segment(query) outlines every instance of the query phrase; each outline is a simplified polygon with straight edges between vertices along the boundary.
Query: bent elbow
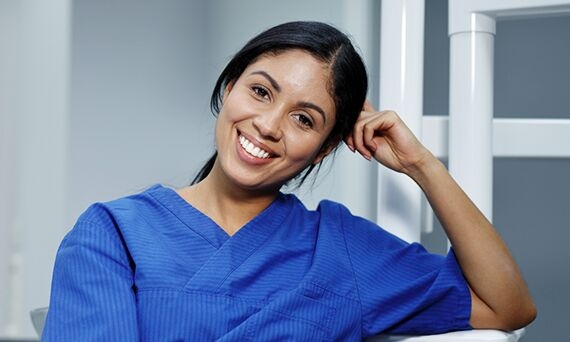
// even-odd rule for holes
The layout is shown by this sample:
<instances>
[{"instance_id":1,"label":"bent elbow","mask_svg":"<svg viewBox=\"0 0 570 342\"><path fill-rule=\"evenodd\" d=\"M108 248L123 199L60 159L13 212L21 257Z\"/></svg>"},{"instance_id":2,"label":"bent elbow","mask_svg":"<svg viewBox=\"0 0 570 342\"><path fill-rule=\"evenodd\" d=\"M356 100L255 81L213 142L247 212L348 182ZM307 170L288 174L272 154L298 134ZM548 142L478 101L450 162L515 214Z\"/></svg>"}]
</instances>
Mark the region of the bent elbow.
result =
<instances>
[{"instance_id":1,"label":"bent elbow","mask_svg":"<svg viewBox=\"0 0 570 342\"><path fill-rule=\"evenodd\" d=\"M537 308L531 300L529 303L518 307L516 311L504 316L503 322L504 330L513 331L527 326L535 320L537 316Z\"/></svg>"},{"instance_id":2,"label":"bent elbow","mask_svg":"<svg viewBox=\"0 0 570 342\"><path fill-rule=\"evenodd\" d=\"M520 315L520 323L521 327L527 326L535 320L538 314L536 306L531 302L528 306L524 311L524 313Z\"/></svg>"}]
</instances>

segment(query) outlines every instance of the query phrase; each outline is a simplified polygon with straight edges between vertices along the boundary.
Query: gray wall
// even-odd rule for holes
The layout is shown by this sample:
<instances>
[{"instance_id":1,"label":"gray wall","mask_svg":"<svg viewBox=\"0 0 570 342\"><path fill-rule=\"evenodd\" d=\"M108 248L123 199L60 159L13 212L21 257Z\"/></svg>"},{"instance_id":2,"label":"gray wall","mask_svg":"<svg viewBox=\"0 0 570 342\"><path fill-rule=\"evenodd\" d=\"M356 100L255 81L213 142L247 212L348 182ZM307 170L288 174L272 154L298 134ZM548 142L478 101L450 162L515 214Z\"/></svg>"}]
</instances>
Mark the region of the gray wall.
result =
<instances>
[{"instance_id":1,"label":"gray wall","mask_svg":"<svg viewBox=\"0 0 570 342\"><path fill-rule=\"evenodd\" d=\"M567 330L570 319L570 269L568 265L570 258L570 159L494 158L494 223L520 264L538 308L538 318L528 329L524 341L568 341ZM494 105L495 117L524 118L570 118L570 16L533 19L507 20L498 22L495 43L495 98ZM449 65L449 46L447 36L447 0L428 0L426 4L426 43L424 113L428 115L446 114L448 110ZM422 237L425 244L435 252L442 252L445 245L445 239L439 227L435 234Z\"/></svg>"},{"instance_id":2,"label":"gray wall","mask_svg":"<svg viewBox=\"0 0 570 342\"><path fill-rule=\"evenodd\" d=\"M129 193L137 192L155 183L180 186L189 182L195 171L195 167L207 159L212 147L213 137L210 131L214 121L209 109L210 76L219 65L210 60L206 47L208 40L204 28L208 23L205 6L202 1L138 1L132 0L114 1L108 0L98 1L76 0L73 5L70 125L69 166L69 204L68 225L72 224L78 214L94 201L106 200Z\"/></svg>"},{"instance_id":3,"label":"gray wall","mask_svg":"<svg viewBox=\"0 0 570 342\"><path fill-rule=\"evenodd\" d=\"M570 242L570 159L512 159L503 158L495 160L494 183L494 201L495 222L501 233L509 243L527 279L532 293L538 306L539 314L537 321L528 329L527 341L559 341L568 340L567 328L570 323L570 250L567 246ZM498 22L496 47L495 112L497 117L570 118L570 16L539 19Z\"/></svg>"}]
</instances>

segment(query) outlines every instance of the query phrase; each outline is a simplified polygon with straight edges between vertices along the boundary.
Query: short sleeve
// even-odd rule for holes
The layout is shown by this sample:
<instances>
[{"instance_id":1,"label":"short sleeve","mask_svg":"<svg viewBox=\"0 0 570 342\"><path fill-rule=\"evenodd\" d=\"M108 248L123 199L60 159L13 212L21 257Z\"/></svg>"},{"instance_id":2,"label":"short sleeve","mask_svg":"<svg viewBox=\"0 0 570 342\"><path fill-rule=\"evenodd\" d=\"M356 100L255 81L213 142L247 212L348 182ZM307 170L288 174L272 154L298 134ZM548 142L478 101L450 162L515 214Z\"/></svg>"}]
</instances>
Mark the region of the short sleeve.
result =
<instances>
[{"instance_id":1,"label":"short sleeve","mask_svg":"<svg viewBox=\"0 0 570 342\"><path fill-rule=\"evenodd\" d=\"M138 335L135 296L133 290L133 273L126 250L112 220L106 216L102 209L91 207L79 220L62 242L57 253L52 282L51 296L48 314L41 341L139 341Z\"/></svg>"},{"instance_id":2,"label":"short sleeve","mask_svg":"<svg viewBox=\"0 0 570 342\"><path fill-rule=\"evenodd\" d=\"M380 333L411 334L430 334L441 333L453 330L466 330L471 328L469 322L471 307L471 296L466 282L452 250L445 256L433 254L426 251L424 247L416 243L410 244L389 233L370 221L350 215L347 210L342 215L347 246L357 284L362 307L363 327L363 335L368 336Z\"/></svg>"}]
</instances>

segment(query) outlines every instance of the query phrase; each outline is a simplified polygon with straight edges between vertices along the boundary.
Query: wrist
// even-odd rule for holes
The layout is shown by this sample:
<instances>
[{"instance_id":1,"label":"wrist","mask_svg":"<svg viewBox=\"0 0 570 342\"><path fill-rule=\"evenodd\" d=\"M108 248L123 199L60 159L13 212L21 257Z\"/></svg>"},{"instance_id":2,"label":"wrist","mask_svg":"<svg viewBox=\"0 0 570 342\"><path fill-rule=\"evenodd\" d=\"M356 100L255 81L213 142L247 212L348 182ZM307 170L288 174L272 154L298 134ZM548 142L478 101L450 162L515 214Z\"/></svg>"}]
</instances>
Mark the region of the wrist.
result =
<instances>
[{"instance_id":1,"label":"wrist","mask_svg":"<svg viewBox=\"0 0 570 342\"><path fill-rule=\"evenodd\" d=\"M422 158L421 158L415 163L407 168L405 173L417 183L421 186L434 175L438 173L443 169L445 170L445 167L442 162L438 159L427 149Z\"/></svg>"}]
</instances>

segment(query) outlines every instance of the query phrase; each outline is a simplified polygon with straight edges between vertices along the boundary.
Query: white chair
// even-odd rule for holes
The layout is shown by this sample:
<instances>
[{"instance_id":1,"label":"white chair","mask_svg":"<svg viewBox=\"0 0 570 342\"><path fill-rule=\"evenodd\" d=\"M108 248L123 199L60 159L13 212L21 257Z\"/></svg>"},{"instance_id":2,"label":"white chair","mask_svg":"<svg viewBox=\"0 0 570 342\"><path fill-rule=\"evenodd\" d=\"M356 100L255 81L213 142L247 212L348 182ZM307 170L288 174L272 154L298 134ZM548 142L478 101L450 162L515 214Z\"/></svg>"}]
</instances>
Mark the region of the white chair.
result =
<instances>
[{"instance_id":1,"label":"white chair","mask_svg":"<svg viewBox=\"0 0 570 342\"><path fill-rule=\"evenodd\" d=\"M366 339L366 342L456 342L460 341L471 342L517 342L524 334L524 328L511 332L505 332L494 330L479 330L452 332L443 334L415 336L401 335L380 335ZM30 312L32 323L37 334L41 337L48 311L48 307L36 308Z\"/></svg>"},{"instance_id":2,"label":"white chair","mask_svg":"<svg viewBox=\"0 0 570 342\"><path fill-rule=\"evenodd\" d=\"M32 310L30 313L32 323L35 330L40 338L45 324L46 316L47 318L48 307L42 307Z\"/></svg>"},{"instance_id":3,"label":"white chair","mask_svg":"<svg viewBox=\"0 0 570 342\"><path fill-rule=\"evenodd\" d=\"M524 328L511 332L506 332L495 330L477 330L453 332L442 334L417 336L401 335L380 335L366 339L366 342L460 342L517 342L524 334Z\"/></svg>"}]
</instances>

